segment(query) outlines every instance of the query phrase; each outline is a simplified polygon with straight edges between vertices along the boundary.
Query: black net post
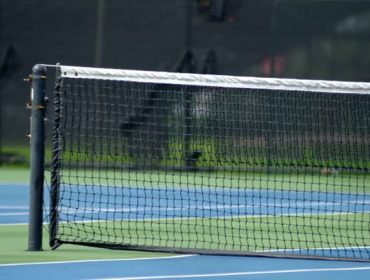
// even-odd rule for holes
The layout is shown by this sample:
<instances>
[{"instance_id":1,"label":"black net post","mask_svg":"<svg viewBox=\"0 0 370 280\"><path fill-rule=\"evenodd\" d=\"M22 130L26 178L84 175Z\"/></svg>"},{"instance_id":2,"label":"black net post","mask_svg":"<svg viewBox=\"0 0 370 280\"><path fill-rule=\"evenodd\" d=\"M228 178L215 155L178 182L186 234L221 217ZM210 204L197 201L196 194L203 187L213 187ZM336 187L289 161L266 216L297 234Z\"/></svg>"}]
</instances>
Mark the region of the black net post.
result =
<instances>
[{"instance_id":1,"label":"black net post","mask_svg":"<svg viewBox=\"0 0 370 280\"><path fill-rule=\"evenodd\" d=\"M43 193L44 171L44 144L45 126L44 122L45 112L46 71L46 67L42 65L36 65L33 67L32 78L31 101L32 102L31 115L31 127L30 131L31 141L31 151L30 164L31 168L30 173L30 183L29 212L30 210L29 219L28 251L38 251L42 250L42 233L43 211Z\"/></svg>"}]
</instances>

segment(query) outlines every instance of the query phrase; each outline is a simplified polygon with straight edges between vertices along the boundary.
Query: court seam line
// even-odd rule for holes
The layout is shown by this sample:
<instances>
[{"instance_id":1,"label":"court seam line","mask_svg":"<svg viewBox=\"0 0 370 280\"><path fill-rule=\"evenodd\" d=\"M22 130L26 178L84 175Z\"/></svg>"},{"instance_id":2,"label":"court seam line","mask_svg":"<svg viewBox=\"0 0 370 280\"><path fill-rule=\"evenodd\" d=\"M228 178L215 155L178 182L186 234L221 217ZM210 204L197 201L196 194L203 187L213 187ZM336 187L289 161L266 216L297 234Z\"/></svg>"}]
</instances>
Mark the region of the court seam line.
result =
<instances>
[{"instance_id":1,"label":"court seam line","mask_svg":"<svg viewBox=\"0 0 370 280\"><path fill-rule=\"evenodd\" d=\"M0 188L4 187L8 187L10 186L12 187L16 186L23 187L27 187L28 189L29 185L29 182L7 182L2 181L0 184Z\"/></svg>"},{"instance_id":2,"label":"court seam line","mask_svg":"<svg viewBox=\"0 0 370 280\"><path fill-rule=\"evenodd\" d=\"M370 248L370 246L346 246L346 247L328 248L330 247L324 248L326 247L320 248L310 248L292 249L279 249L263 250L255 251L260 253L267 252L295 252L299 251L318 250L348 250L353 249L351 250L358 249L365 249Z\"/></svg>"},{"instance_id":3,"label":"court seam line","mask_svg":"<svg viewBox=\"0 0 370 280\"><path fill-rule=\"evenodd\" d=\"M95 262L104 262L125 261L136 261L155 260L168 259L183 258L196 256L198 256L194 254L190 254L188 255L177 255L173 256L155 257L132 258L131 259L127 258L119 259L96 259L86 260L88 259L82 260L61 261L47 262L23 263L16 263L0 264L0 267L27 266L28 265L32 266L33 265L43 265L64 264L82 263Z\"/></svg>"},{"instance_id":4,"label":"court seam line","mask_svg":"<svg viewBox=\"0 0 370 280\"><path fill-rule=\"evenodd\" d=\"M204 210L223 209L255 208L259 208L268 207L272 205L264 202L259 205L235 204L228 204L220 205L216 204L202 205L200 208L198 204L190 205L187 207L164 207L158 206L136 207L110 208L102 208L98 209L90 207L78 208L74 207L62 206L59 212L67 212L77 210L90 213L101 212L115 212L119 211L123 213L126 212L138 212L145 211L149 209L152 210L152 209L160 211L172 211L176 212L185 209L200 209ZM359 201L355 200L346 200L348 201L332 202L327 202L323 201L313 202L292 203L288 203L274 204L274 207L279 208L286 208L294 206L297 208L301 207L303 208L309 206L340 206L344 205L355 206L359 203L365 205L370 205L370 200L364 200L364 202ZM313 210L321 210L319 209L310 209Z\"/></svg>"},{"instance_id":5,"label":"court seam line","mask_svg":"<svg viewBox=\"0 0 370 280\"><path fill-rule=\"evenodd\" d=\"M366 211L362 212L342 212L320 213L302 213L298 214L288 213L284 213L277 216L292 217L299 217L316 215L323 216L330 216L351 215L355 215L360 213L364 213L366 214L370 213L370 211ZM216 218L228 219L235 218L244 218L248 219L273 217L277 215L256 215L250 214L252 215L246 215L224 216L220 216ZM204 219L204 217L177 217L170 220L184 220L182 219L191 220ZM95 223L102 222L101 220L78 220L73 223ZM23 225L28 225L28 222L22 223L13 223L4 224L0 222L0 226ZM168 218L148 218L143 221L155 221L164 220ZM60 221L59 224L67 224L67 221ZM122 219L122 221L135 221L137 220ZM111 220L105 220L104 222L110 222L114 221L113 219ZM48 222L44 222L43 225L48 225Z\"/></svg>"},{"instance_id":6,"label":"court seam line","mask_svg":"<svg viewBox=\"0 0 370 280\"><path fill-rule=\"evenodd\" d=\"M28 225L28 222L22 223L1 223L0 221L0 227L13 226L24 226ZM48 225L48 223L44 223L43 225Z\"/></svg>"},{"instance_id":7,"label":"court seam line","mask_svg":"<svg viewBox=\"0 0 370 280\"><path fill-rule=\"evenodd\" d=\"M277 217L275 216L284 217L296 217L311 216L315 215L320 216L334 216L347 215L366 214L370 214L370 209L369 211L357 212L346 212L314 213L284 213L266 214L260 215L256 214L238 215L230 216L226 216L206 217L208 218L220 218L224 219L241 218L245 218L249 219L260 218ZM169 219L166 217L163 218L156 218L134 219L122 219L122 221L157 221ZM172 221L183 220L191 220L204 219L205 217L187 217L183 216L181 217L171 218ZM72 221L75 223L89 223L102 222L101 220L95 219L93 220L84 220ZM108 219L103 222L110 222L115 221L114 219ZM58 223L68 223L68 221L63 220ZM61 214L69 214L71 213L66 213L62 212Z\"/></svg>"},{"instance_id":8,"label":"court seam line","mask_svg":"<svg viewBox=\"0 0 370 280\"><path fill-rule=\"evenodd\" d=\"M151 276L136 277L106 278L96 278L90 280L140 280L163 279L175 279L196 278L215 277L234 276L251 275L274 274L294 273L315 272L338 271L342 271L365 270L370 270L370 267L349 267L347 268L321 268L305 269L283 270L261 271L239 272L222 273L206 274L200 274L178 275L173 275Z\"/></svg>"},{"instance_id":9,"label":"court seam line","mask_svg":"<svg viewBox=\"0 0 370 280\"><path fill-rule=\"evenodd\" d=\"M29 212L8 212L6 213L0 213L0 216L5 216L3 217L10 216L28 216L29 214Z\"/></svg>"},{"instance_id":10,"label":"court seam line","mask_svg":"<svg viewBox=\"0 0 370 280\"><path fill-rule=\"evenodd\" d=\"M0 210L5 209L19 209L28 210L29 208L29 206L21 205L8 205L0 204Z\"/></svg>"}]
</instances>

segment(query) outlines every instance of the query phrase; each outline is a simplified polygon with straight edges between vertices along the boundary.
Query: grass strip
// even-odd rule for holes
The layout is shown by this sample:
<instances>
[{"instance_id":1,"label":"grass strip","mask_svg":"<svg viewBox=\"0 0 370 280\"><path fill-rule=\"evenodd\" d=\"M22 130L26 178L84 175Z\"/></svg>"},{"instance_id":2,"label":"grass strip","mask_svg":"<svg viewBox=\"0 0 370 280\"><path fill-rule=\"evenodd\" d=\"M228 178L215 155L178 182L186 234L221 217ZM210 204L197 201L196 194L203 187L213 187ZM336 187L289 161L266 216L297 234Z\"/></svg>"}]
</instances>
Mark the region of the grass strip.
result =
<instances>
[{"instance_id":1,"label":"grass strip","mask_svg":"<svg viewBox=\"0 0 370 280\"><path fill-rule=\"evenodd\" d=\"M59 261L87 260L104 259L118 259L167 256L169 254L143 252L116 250L112 250L72 245L64 245L53 251L48 248L48 234L46 230L44 230L43 236L44 251L34 252L27 251L27 225L8 225L6 226L0 226L0 264L21 263L50 262Z\"/></svg>"},{"instance_id":2,"label":"grass strip","mask_svg":"<svg viewBox=\"0 0 370 280\"><path fill-rule=\"evenodd\" d=\"M182 249L223 250L241 252L252 252L264 250L332 248L370 246L370 233L369 229L370 219L370 213L359 213L335 214L329 215L266 216L237 217L223 218L207 218L157 219L141 221L91 222L78 223L68 222L59 224L59 239L67 241L113 244L130 244L140 246L151 246Z\"/></svg>"}]
</instances>

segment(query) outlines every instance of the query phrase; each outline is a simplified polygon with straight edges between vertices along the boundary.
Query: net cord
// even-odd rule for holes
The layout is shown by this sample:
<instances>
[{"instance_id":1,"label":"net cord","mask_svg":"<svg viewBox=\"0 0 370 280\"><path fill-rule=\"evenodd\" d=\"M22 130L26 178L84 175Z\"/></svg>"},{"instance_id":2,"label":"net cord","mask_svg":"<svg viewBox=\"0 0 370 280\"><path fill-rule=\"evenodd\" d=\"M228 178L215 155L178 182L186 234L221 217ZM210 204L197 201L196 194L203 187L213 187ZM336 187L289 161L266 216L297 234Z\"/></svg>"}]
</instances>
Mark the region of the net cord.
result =
<instances>
[{"instance_id":1,"label":"net cord","mask_svg":"<svg viewBox=\"0 0 370 280\"><path fill-rule=\"evenodd\" d=\"M269 78L247 77L215 75L179 73L149 71L127 70L66 66L60 66L62 77L81 79L95 79L112 80L147 83L168 84L214 87L259 89L296 91L332 93L355 94L370 94L370 83L362 82L347 82L337 81L315 80L291 79Z\"/></svg>"}]
</instances>

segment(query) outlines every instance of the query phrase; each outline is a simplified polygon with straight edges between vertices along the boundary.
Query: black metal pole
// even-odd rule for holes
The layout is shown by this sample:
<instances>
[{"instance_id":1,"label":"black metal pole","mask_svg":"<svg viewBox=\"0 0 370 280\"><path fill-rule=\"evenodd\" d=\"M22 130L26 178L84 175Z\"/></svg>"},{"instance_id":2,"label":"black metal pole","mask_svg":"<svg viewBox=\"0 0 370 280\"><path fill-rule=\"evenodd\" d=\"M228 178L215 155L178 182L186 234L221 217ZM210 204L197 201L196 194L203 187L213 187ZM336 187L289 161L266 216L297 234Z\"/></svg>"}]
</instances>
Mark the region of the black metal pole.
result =
<instances>
[{"instance_id":1,"label":"black metal pole","mask_svg":"<svg viewBox=\"0 0 370 280\"><path fill-rule=\"evenodd\" d=\"M185 54L181 63L179 72L188 73L195 73L195 58L192 51L192 7L193 9L192 1L185 0L186 6L185 5L186 12L185 17ZM187 90L185 93L184 99L185 105L184 103L185 117L183 140L183 153L185 168L187 169L191 168L190 157L191 128L192 122L191 118L192 100L192 94Z\"/></svg>"},{"instance_id":2,"label":"black metal pole","mask_svg":"<svg viewBox=\"0 0 370 280\"><path fill-rule=\"evenodd\" d=\"M2 127L2 122L3 118L2 114L3 110L2 105L2 86L3 80L0 72L0 166L1 166L3 161L3 157L2 152L3 152L2 147L2 136L3 138L2 132L3 134Z\"/></svg>"},{"instance_id":3,"label":"black metal pole","mask_svg":"<svg viewBox=\"0 0 370 280\"><path fill-rule=\"evenodd\" d=\"M192 49L192 7L193 9L192 1L186 0L185 1L185 7L186 11L185 18L185 50L187 51L191 51Z\"/></svg>"},{"instance_id":4,"label":"black metal pole","mask_svg":"<svg viewBox=\"0 0 370 280\"><path fill-rule=\"evenodd\" d=\"M192 107L192 95L189 91L189 89L187 89L185 95L185 101L184 99L185 105L184 103L185 114L184 119L185 117L184 130L183 141L184 145L183 150L185 164L185 168L188 170L192 168L191 163L191 153L190 148L191 140L192 112L191 113Z\"/></svg>"},{"instance_id":5,"label":"black metal pole","mask_svg":"<svg viewBox=\"0 0 370 280\"><path fill-rule=\"evenodd\" d=\"M192 94L187 87L184 97L184 124L183 145L184 143L183 150L183 154L185 166L186 169L192 168L191 153L190 149L191 137L191 129L193 121L192 116L193 99ZM195 64L195 57L191 51L187 51L182 62L181 71L179 72L188 73L196 73Z\"/></svg>"},{"instance_id":6,"label":"black metal pole","mask_svg":"<svg viewBox=\"0 0 370 280\"><path fill-rule=\"evenodd\" d=\"M32 102L31 115L31 129L30 133L31 141L31 156L30 160L31 172L30 176L29 219L28 248L29 251L38 251L42 250L42 234L43 212L43 194L44 172L44 143L45 127L44 123L45 111L46 72L46 67L42 65L36 65L33 67L32 78L31 101Z\"/></svg>"},{"instance_id":7,"label":"black metal pole","mask_svg":"<svg viewBox=\"0 0 370 280\"><path fill-rule=\"evenodd\" d=\"M97 24L96 28L95 49L95 65L96 67L100 67L102 63L103 46L104 32L105 12L105 4L106 4L105 0L97 0Z\"/></svg>"}]
</instances>

